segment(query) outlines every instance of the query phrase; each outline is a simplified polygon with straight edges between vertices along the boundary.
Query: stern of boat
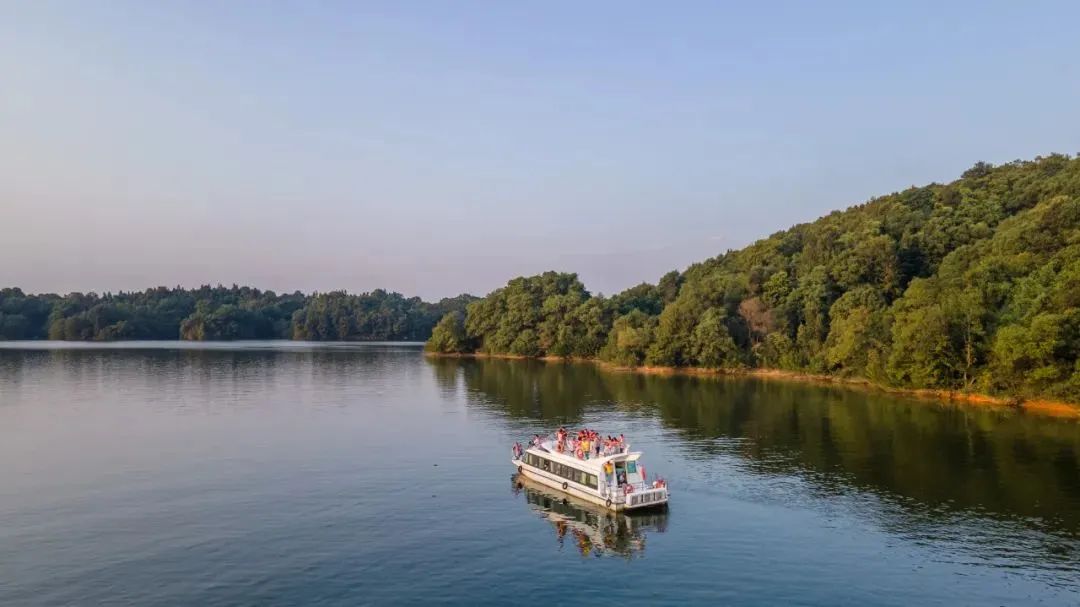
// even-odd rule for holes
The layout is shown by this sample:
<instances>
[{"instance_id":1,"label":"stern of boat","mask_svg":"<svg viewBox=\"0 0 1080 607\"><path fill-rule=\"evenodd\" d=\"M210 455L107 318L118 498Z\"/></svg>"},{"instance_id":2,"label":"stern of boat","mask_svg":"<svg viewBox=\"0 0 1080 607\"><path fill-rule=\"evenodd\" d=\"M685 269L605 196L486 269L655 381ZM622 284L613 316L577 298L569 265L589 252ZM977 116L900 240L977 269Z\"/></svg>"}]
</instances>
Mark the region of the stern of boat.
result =
<instances>
[{"instance_id":1,"label":"stern of boat","mask_svg":"<svg viewBox=\"0 0 1080 607\"><path fill-rule=\"evenodd\" d=\"M629 510L660 507L666 506L669 498L669 493L667 487L656 487L633 492L625 496L624 509Z\"/></svg>"}]
</instances>

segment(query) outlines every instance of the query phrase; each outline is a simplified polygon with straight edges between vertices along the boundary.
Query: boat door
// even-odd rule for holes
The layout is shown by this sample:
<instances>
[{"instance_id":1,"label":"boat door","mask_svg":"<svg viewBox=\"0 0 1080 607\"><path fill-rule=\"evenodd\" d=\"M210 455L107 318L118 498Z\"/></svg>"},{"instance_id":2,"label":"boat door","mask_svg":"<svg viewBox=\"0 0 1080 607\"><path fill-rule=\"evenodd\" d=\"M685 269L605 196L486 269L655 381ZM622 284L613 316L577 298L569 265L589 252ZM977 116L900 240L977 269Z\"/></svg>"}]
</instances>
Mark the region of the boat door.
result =
<instances>
[{"instance_id":1,"label":"boat door","mask_svg":"<svg viewBox=\"0 0 1080 607\"><path fill-rule=\"evenodd\" d=\"M617 487L623 487L627 481L627 471L625 462L621 461L615 462L615 478Z\"/></svg>"}]
</instances>

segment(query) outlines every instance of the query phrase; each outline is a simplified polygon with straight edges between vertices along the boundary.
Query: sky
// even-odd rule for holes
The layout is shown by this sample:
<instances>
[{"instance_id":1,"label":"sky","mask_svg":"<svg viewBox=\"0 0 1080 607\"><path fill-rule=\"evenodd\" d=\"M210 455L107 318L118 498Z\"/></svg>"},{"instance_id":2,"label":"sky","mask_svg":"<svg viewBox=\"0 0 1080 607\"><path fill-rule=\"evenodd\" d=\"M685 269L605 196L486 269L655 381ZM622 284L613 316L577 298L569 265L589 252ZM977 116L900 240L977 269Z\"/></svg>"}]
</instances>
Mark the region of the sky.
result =
<instances>
[{"instance_id":1,"label":"sky","mask_svg":"<svg viewBox=\"0 0 1080 607\"><path fill-rule=\"evenodd\" d=\"M914 185L951 180L979 160L997 163L1080 149L1080 2L470 2L0 1L0 284L33 292L116 291L163 285L246 284L278 291L391 290L432 299L467 292L485 294L515 276L554 270L577 272L592 292L609 294L841 208Z\"/></svg>"}]
</instances>

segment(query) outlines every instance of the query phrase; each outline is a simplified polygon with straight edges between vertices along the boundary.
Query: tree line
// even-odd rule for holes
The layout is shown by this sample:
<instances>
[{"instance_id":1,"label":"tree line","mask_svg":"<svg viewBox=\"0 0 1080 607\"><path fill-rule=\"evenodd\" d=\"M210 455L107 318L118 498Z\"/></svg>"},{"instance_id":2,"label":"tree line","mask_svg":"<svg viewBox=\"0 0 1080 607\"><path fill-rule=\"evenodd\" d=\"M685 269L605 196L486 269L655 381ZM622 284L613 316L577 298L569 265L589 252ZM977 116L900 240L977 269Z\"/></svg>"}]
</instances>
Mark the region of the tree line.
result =
<instances>
[{"instance_id":1,"label":"tree line","mask_svg":"<svg viewBox=\"0 0 1080 607\"><path fill-rule=\"evenodd\" d=\"M27 294L17 288L0 288L0 340L24 340L43 339L97 341L120 340L226 340L249 339L349 340L426 340L440 317L463 307L477 298L464 295L431 303L378 289L368 293L352 294L341 291L308 295L298 292L286 294L233 285L190 289L160 287L139 292L54 294Z\"/></svg>"},{"instance_id":2,"label":"tree line","mask_svg":"<svg viewBox=\"0 0 1080 607\"><path fill-rule=\"evenodd\" d=\"M979 162L954 182L909 188L771 235L743 249L728 252L612 296L591 295L574 274L552 272L517 279L462 309L450 310L436 326L426 347L433 352L594 358L622 365L722 368L769 368L867 379L882 385L1058 398L1080 402L1080 158L1054 155L996 166Z\"/></svg>"}]
</instances>

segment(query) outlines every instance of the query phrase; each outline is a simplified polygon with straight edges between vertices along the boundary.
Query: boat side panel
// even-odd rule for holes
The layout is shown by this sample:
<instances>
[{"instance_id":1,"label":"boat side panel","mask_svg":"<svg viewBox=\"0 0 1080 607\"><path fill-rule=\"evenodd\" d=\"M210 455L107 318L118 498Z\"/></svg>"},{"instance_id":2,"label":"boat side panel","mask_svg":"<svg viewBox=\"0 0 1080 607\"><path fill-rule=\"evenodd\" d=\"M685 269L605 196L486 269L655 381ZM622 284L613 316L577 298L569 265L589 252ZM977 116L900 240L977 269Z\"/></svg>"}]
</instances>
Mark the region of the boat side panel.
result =
<instances>
[{"instance_id":1,"label":"boat side panel","mask_svg":"<svg viewBox=\"0 0 1080 607\"><path fill-rule=\"evenodd\" d=\"M658 499L645 503L631 505L630 500L625 498L621 494L615 495L602 494L599 490L587 487L558 475L533 466L522 460L511 460L520 472L527 473L528 477L555 489L606 507L615 511L643 510L659 507L665 507L669 499L667 492L663 491ZM568 466L589 474L593 474L602 479L602 464L608 461L638 460L641 452L633 452L589 460L579 460L574 457L552 451L545 451L529 447L525 452ZM563 483L567 483L567 489L562 488ZM611 505L606 504L610 497Z\"/></svg>"},{"instance_id":2,"label":"boat side panel","mask_svg":"<svg viewBox=\"0 0 1080 607\"><path fill-rule=\"evenodd\" d=\"M604 506L612 510L619 511L623 509L624 505L614 501L608 506L607 498L590 489L582 487L561 477L520 462L514 462L520 473L524 474L529 478L552 488L599 505ZM567 483L567 489L562 488L563 483Z\"/></svg>"}]
</instances>

